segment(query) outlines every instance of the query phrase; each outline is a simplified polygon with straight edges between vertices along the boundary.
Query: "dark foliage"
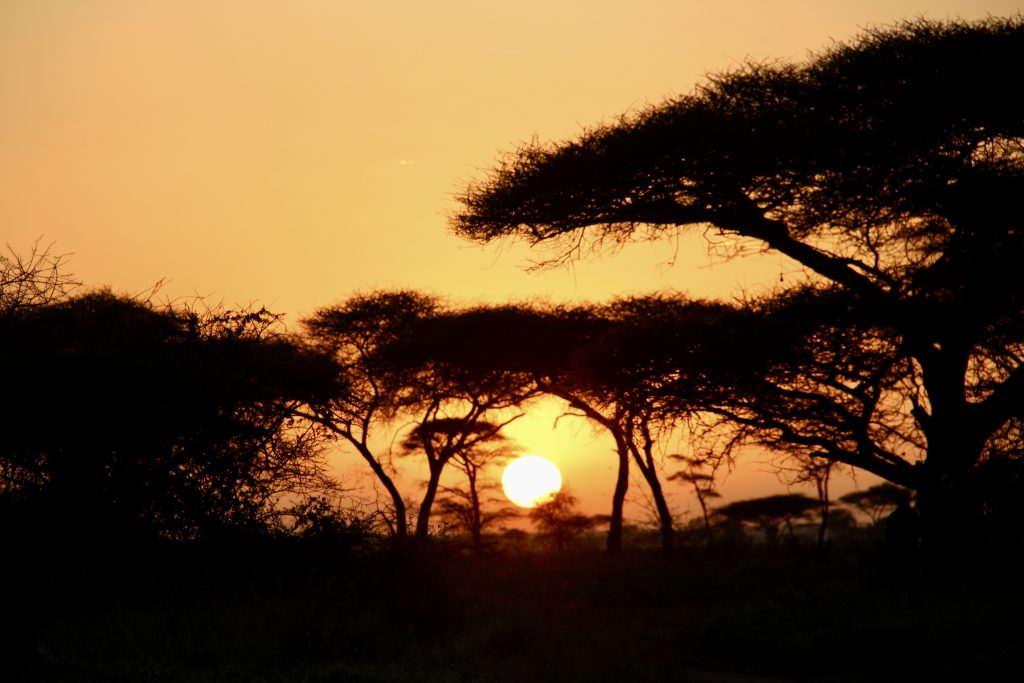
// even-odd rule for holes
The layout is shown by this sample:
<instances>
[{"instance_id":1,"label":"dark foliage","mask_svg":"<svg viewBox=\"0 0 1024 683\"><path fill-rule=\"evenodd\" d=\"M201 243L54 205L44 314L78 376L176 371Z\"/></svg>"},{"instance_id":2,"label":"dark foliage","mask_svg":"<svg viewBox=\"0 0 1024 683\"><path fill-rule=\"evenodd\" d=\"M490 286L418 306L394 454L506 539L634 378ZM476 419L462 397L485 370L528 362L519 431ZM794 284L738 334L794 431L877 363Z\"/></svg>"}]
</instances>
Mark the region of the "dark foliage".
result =
<instances>
[{"instance_id":1,"label":"dark foliage","mask_svg":"<svg viewBox=\"0 0 1024 683\"><path fill-rule=\"evenodd\" d=\"M410 402L408 391L413 384L414 366L391 357L388 349L406 343L421 320L436 315L441 304L433 297L410 291L395 291L353 296L340 304L323 308L302 322L308 340L314 348L334 358L337 391L304 414L323 425L354 448L368 465L389 496L391 509L385 511L385 523L402 539L408 533L405 503L393 479L393 469L386 453L379 452L374 440Z\"/></svg>"},{"instance_id":2,"label":"dark foliage","mask_svg":"<svg viewBox=\"0 0 1024 683\"><path fill-rule=\"evenodd\" d=\"M328 361L266 331L270 315L264 311L201 315L180 310L164 310L106 292L96 292L63 301L7 312L0 321L0 357L4 357L0 466L4 495L24 519L46 536L120 539L200 538L232 531L257 531L273 524L278 496L302 494L329 485L317 461L316 431L292 417L292 407L334 391Z\"/></svg>"},{"instance_id":3,"label":"dark foliage","mask_svg":"<svg viewBox=\"0 0 1024 683\"><path fill-rule=\"evenodd\" d=\"M763 533L768 541L775 542L779 540L779 533L784 527L791 536L793 522L804 518L813 511L817 511L819 504L817 500L801 494L781 494L739 501L717 508L714 513L730 521L753 525Z\"/></svg>"},{"instance_id":4,"label":"dark foliage","mask_svg":"<svg viewBox=\"0 0 1024 683\"><path fill-rule=\"evenodd\" d=\"M753 63L710 78L696 92L626 116L563 144L529 144L501 160L488 179L470 185L461 196L463 210L451 219L456 234L483 241L509 236L562 245L555 261L576 256L587 243L668 236L685 227L700 227L727 253L749 240L787 256L806 269L825 310L799 293L764 307L768 324L760 340L781 329L771 321L797 320L807 332L805 344L789 335L791 356L771 368L759 396L727 414L760 433L761 441L791 454L861 467L918 492L930 538L940 544L977 534L989 503L978 472L1008 467L1020 457L1020 427L1024 406L1024 293L1018 271L1024 252L1020 196L1024 191L1024 93L1011 85L1024 52L1024 21L1019 17L966 23L918 20L868 32L850 44L837 44L803 64Z\"/></svg>"},{"instance_id":5,"label":"dark foliage","mask_svg":"<svg viewBox=\"0 0 1024 683\"><path fill-rule=\"evenodd\" d=\"M864 490L854 491L839 497L841 502L856 508L868 516L873 524L877 524L901 503L909 501L910 493L906 489L887 483L882 483Z\"/></svg>"},{"instance_id":6,"label":"dark foliage","mask_svg":"<svg viewBox=\"0 0 1024 683\"><path fill-rule=\"evenodd\" d=\"M424 541L429 535L430 517L443 470L452 458L495 436L502 427L518 417L518 413L508 414L537 393L534 387L519 373L497 361L497 349L488 348L480 337L469 339L459 334L458 319L435 298L413 292L401 291L358 295L339 305L322 309L303 323L315 346L336 358L342 392L315 410L312 416L356 448L391 495L395 516L394 527L400 537L406 534L405 504L393 481L386 455L374 452L370 436L395 424L397 416L416 424L406 441L407 451L422 452L428 462L429 476L417 516L415 535ZM471 354L458 352L472 348Z\"/></svg>"},{"instance_id":7,"label":"dark foliage","mask_svg":"<svg viewBox=\"0 0 1024 683\"><path fill-rule=\"evenodd\" d=\"M0 252L0 312L7 312L17 308L43 305L63 299L81 284L73 276L66 272L67 255L54 253L52 245L43 246L38 239L32 246L27 255L21 255L8 245L6 254Z\"/></svg>"}]
</instances>

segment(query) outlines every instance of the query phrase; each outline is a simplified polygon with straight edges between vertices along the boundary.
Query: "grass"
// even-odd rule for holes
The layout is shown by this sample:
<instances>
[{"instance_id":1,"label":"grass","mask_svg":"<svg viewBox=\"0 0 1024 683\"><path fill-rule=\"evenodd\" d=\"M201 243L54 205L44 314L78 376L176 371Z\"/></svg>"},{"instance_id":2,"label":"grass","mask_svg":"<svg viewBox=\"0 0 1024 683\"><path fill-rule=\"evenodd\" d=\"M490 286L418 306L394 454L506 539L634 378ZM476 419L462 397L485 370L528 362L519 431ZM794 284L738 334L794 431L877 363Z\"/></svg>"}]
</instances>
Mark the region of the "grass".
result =
<instances>
[{"instance_id":1,"label":"grass","mask_svg":"<svg viewBox=\"0 0 1024 683\"><path fill-rule=\"evenodd\" d=\"M207 554L171 550L140 557L59 563L59 558L23 562L23 572L4 577L9 596L8 681L462 681L631 680L732 681L795 680L837 683L886 680L955 680L993 677L1014 660L1022 595L1012 571L991 567L971 576L910 571L893 579L864 581L856 552L836 552L828 563L816 559L812 548L741 545L712 549L684 548L670 566L655 552L635 550L613 559L587 547L568 553L505 550L474 558L440 544L417 552L382 549L307 552L293 545L250 552Z\"/></svg>"}]
</instances>

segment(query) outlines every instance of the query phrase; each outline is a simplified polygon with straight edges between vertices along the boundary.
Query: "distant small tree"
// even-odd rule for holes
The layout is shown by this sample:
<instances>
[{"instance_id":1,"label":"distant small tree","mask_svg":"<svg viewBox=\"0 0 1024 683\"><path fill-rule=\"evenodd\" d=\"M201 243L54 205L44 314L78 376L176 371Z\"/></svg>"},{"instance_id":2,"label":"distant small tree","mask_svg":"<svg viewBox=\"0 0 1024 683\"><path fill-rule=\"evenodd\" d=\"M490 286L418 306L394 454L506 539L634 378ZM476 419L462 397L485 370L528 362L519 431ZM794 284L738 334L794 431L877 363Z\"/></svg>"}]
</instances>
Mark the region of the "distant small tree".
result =
<instances>
[{"instance_id":1,"label":"distant small tree","mask_svg":"<svg viewBox=\"0 0 1024 683\"><path fill-rule=\"evenodd\" d=\"M738 501L715 509L716 514L730 521L753 526L761 531L769 542L774 543L779 540L781 530L784 525L788 534L792 534L792 523L805 517L819 507L819 501L802 494L782 494Z\"/></svg>"},{"instance_id":2,"label":"distant small tree","mask_svg":"<svg viewBox=\"0 0 1024 683\"><path fill-rule=\"evenodd\" d=\"M836 464L823 455L818 457L800 457L799 454L789 458L797 463L795 477L791 479L789 483L800 484L811 483L815 485L819 509L819 519L817 543L819 555L823 557L827 556L828 550L827 535L831 526L830 519L833 513L833 502L830 496L830 489L831 477ZM789 469L782 465L783 470Z\"/></svg>"},{"instance_id":3,"label":"distant small tree","mask_svg":"<svg viewBox=\"0 0 1024 683\"><path fill-rule=\"evenodd\" d=\"M483 445L454 455L452 465L466 476L466 487L441 486L437 505L441 513L454 519L456 523L470 534L473 549L479 554L483 549L483 535L486 530L499 526L504 521L519 517L519 511L503 502L503 498L494 494L501 489L499 484L486 478L485 470L489 467L502 465L515 455L515 450L502 438L496 446Z\"/></svg>"},{"instance_id":4,"label":"distant small tree","mask_svg":"<svg viewBox=\"0 0 1024 683\"><path fill-rule=\"evenodd\" d=\"M574 539L595 526L595 521L592 517L578 513L578 499L564 487L547 502L538 505L529 512L529 517L537 526L540 532L546 537L554 541L557 549L563 550L569 547Z\"/></svg>"},{"instance_id":5,"label":"distant small tree","mask_svg":"<svg viewBox=\"0 0 1024 683\"><path fill-rule=\"evenodd\" d=\"M436 417L416 425L402 442L402 452L406 455L421 453L427 458L429 474L425 492L419 511L415 535L422 539L428 537L430 514L438 491L448 494L441 509L449 514L453 513L472 535L474 548L482 549L482 527L496 519L484 520L482 513L483 502L480 496L487 487L478 480L482 466L505 457L500 451L488 450L488 446L505 441L499 430L509 422L497 423L482 419L482 415L472 411L466 418ZM440 487L441 473L450 461L467 475L469 488L464 491L450 487Z\"/></svg>"},{"instance_id":6,"label":"distant small tree","mask_svg":"<svg viewBox=\"0 0 1024 683\"><path fill-rule=\"evenodd\" d=\"M670 459L684 464L686 469L669 475L668 480L681 482L690 485L693 490L701 509L705 532L708 543L713 542L713 527L708 506L708 500L721 497L714 487L714 473L704 470L706 463L704 459L675 454L668 456Z\"/></svg>"},{"instance_id":7,"label":"distant small tree","mask_svg":"<svg viewBox=\"0 0 1024 683\"><path fill-rule=\"evenodd\" d=\"M863 490L851 492L840 497L840 502L854 507L869 517L874 525L878 524L901 503L909 500L911 492L904 488L888 483L882 483Z\"/></svg>"}]
</instances>

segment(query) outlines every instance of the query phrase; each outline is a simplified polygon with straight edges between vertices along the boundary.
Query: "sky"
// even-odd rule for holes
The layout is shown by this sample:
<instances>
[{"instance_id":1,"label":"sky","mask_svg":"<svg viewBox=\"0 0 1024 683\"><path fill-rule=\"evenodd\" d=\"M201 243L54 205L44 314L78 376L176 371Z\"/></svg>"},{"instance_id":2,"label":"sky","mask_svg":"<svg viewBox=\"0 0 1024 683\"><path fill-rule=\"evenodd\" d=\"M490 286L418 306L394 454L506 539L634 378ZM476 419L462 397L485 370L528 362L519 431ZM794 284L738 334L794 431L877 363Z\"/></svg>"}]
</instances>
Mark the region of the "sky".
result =
<instances>
[{"instance_id":1,"label":"sky","mask_svg":"<svg viewBox=\"0 0 1024 683\"><path fill-rule=\"evenodd\" d=\"M519 244L474 245L450 235L447 222L460 189L524 140L561 140L636 108L690 91L706 74L734 68L748 59L798 61L836 41L850 40L865 28L921 16L934 19L1006 16L1024 11L1024 0L861 0L578 1L380 0L376 2L223 0L0 0L0 242L24 254L37 238L68 256L69 270L88 285L140 294L161 281L160 298L203 297L230 306L258 303L296 320L357 291L406 287L432 292L459 304L544 298L553 301L596 300L657 290L675 290L702 297L737 297L769 288L795 266L774 255L723 262L709 257L701 234L679 241L636 245L562 268L532 273L527 266L544 255ZM585 425L568 421L550 431L559 406L550 404L518 421L513 434L526 448L555 459L588 512L607 512L614 463L609 444ZM755 456L721 485L726 500L763 494L781 484ZM678 490L673 504L695 515L695 504ZM359 466L339 456L339 469L356 478ZM412 472L404 484L415 492Z\"/></svg>"}]
</instances>

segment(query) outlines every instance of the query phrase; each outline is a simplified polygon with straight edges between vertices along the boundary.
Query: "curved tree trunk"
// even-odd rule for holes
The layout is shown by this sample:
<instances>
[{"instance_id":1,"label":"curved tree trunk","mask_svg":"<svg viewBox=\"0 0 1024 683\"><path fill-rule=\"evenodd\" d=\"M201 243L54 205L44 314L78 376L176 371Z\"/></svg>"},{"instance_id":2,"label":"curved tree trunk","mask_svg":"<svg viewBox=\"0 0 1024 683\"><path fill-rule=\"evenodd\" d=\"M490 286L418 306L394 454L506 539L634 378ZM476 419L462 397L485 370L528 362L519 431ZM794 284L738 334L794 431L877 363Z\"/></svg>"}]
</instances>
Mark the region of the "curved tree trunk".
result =
<instances>
[{"instance_id":1,"label":"curved tree trunk","mask_svg":"<svg viewBox=\"0 0 1024 683\"><path fill-rule=\"evenodd\" d=\"M338 427L329 420L307 415L302 415L315 420L346 440L352 445L368 464L379 482L383 485L391 498L395 513L395 534L400 540L408 535L408 528L405 503L394 482L384 469L382 465L369 449L365 442L357 438L355 434Z\"/></svg>"},{"instance_id":2,"label":"curved tree trunk","mask_svg":"<svg viewBox=\"0 0 1024 683\"><path fill-rule=\"evenodd\" d=\"M671 513L656 471L653 467L641 466L641 471L649 486L659 518L659 528L662 541L662 550L665 557L670 560L674 556L675 534Z\"/></svg>"},{"instance_id":3,"label":"curved tree trunk","mask_svg":"<svg viewBox=\"0 0 1024 683\"><path fill-rule=\"evenodd\" d=\"M408 534L405 503L392 479L387 474L379 463L372 457L364 456L369 463L375 475L387 491L392 500L392 504L395 510L395 533L398 538L405 538Z\"/></svg>"},{"instance_id":4,"label":"curved tree trunk","mask_svg":"<svg viewBox=\"0 0 1024 683\"><path fill-rule=\"evenodd\" d=\"M417 515L417 523L415 531L415 538L419 541L426 541L429 535L429 523L432 506L439 486L439 482L442 469L441 467L436 467L431 462L430 469L430 475L427 484L426 490Z\"/></svg>"},{"instance_id":5,"label":"curved tree trunk","mask_svg":"<svg viewBox=\"0 0 1024 683\"><path fill-rule=\"evenodd\" d=\"M567 401L574 408L578 409L587 417L607 429L615 441L619 464L613 497L606 548L607 554L611 556L621 555L622 550L622 541L624 506L625 497L628 489L628 473L629 465L628 456L629 448L622 430L616 421L605 416L584 400L571 392L559 390L556 386L540 385L541 389Z\"/></svg>"},{"instance_id":6,"label":"curved tree trunk","mask_svg":"<svg viewBox=\"0 0 1024 683\"><path fill-rule=\"evenodd\" d=\"M630 449L641 472L648 484L658 514L663 553L666 558L671 560L674 554L675 536L672 516L659 479L653 453L655 441L645 421L642 421L638 429L644 440L642 452L635 444L631 444Z\"/></svg>"},{"instance_id":7,"label":"curved tree trunk","mask_svg":"<svg viewBox=\"0 0 1024 683\"><path fill-rule=\"evenodd\" d=\"M310 420L322 425L351 444L370 467L377 479L384 487L391 498L395 513L395 533L398 538L405 538L408 534L408 528L405 504L394 482L384 469L381 463L370 450L366 442L367 436L365 430L361 438L348 427L340 427L328 418L311 412L294 411L296 415Z\"/></svg>"}]
</instances>

